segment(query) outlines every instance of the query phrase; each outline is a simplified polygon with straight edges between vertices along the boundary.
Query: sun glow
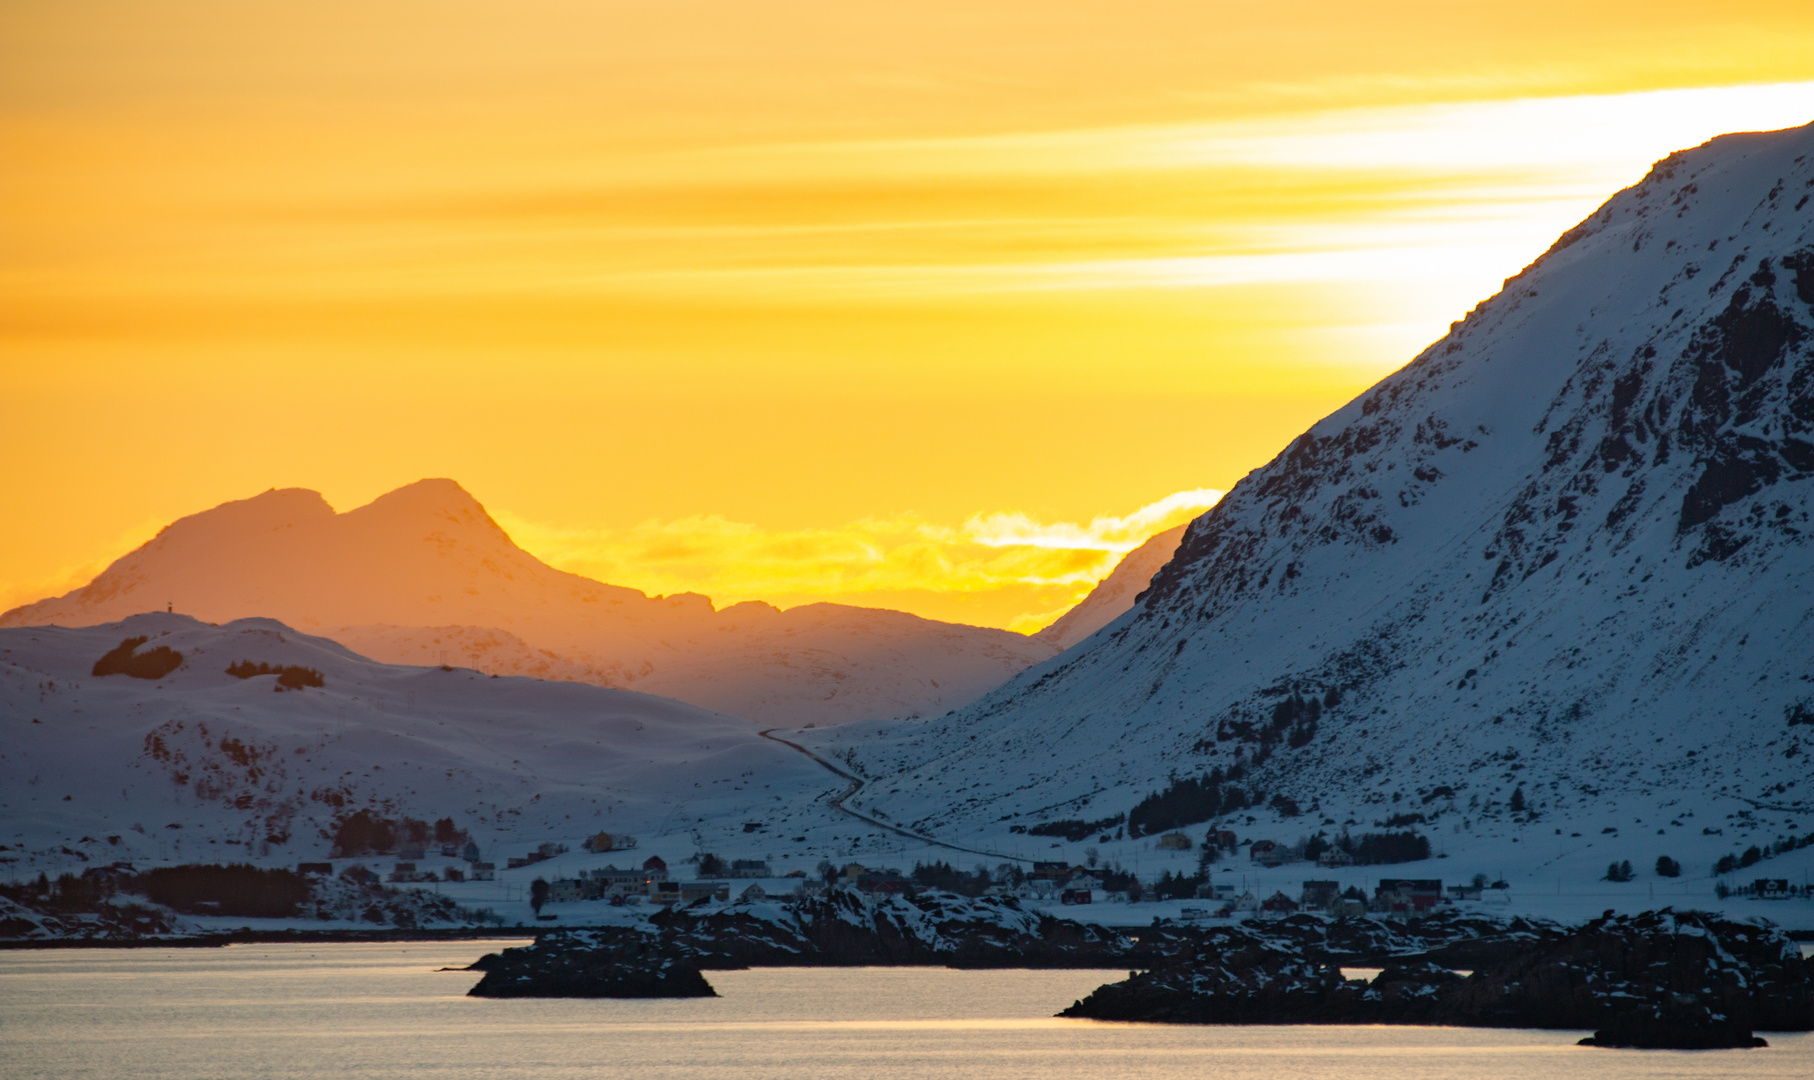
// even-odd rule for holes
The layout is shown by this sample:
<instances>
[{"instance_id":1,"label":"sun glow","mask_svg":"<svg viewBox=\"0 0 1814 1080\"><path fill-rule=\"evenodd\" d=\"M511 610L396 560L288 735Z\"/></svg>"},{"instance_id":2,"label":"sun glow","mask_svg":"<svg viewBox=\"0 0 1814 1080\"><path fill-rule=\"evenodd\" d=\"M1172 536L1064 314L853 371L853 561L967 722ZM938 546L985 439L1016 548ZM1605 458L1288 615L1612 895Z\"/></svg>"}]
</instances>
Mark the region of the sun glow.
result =
<instances>
[{"instance_id":1,"label":"sun glow","mask_svg":"<svg viewBox=\"0 0 1814 1080\"><path fill-rule=\"evenodd\" d=\"M648 590L789 602L835 598L1008 626L1055 609L1142 530L1261 464L1312 422L1408 359L1652 160L1718 133L1814 120L1814 27L1804 4L1528 3L1517 10L1452 4L900 3L538 1L504 10L462 3L247 5L218 0L93 5L23 0L0 9L0 398L0 503L33 526L0 531L0 597L27 600L127 533L278 484L316 487L344 507L421 476L456 476L551 561ZM1116 513L1171 493L1187 502L1104 532Z\"/></svg>"},{"instance_id":2,"label":"sun glow","mask_svg":"<svg viewBox=\"0 0 1814 1080\"><path fill-rule=\"evenodd\" d=\"M1021 512L977 515L958 525L935 523L913 514L851 522L825 528L772 530L715 516L646 522L624 529L551 527L504 513L495 516L519 544L559 568L662 595L690 590L710 595L718 606L758 599L784 607L829 598L857 604L903 608L936 617L1034 632L1084 597L1122 556L1152 534L1190 520L1215 503L1221 492L1200 489L1177 493L1122 516L1099 516L1086 523L1042 521Z\"/></svg>"}]
</instances>

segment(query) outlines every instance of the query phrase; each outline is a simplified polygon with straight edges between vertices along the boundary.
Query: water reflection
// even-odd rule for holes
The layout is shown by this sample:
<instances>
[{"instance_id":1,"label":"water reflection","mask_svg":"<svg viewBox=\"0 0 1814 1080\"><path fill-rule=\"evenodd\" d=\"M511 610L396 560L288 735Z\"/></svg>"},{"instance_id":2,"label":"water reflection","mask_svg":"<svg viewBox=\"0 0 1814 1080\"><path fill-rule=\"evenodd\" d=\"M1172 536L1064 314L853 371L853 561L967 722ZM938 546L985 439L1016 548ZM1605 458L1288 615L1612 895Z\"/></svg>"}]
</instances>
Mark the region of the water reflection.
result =
<instances>
[{"instance_id":1,"label":"water reflection","mask_svg":"<svg viewBox=\"0 0 1814 1080\"><path fill-rule=\"evenodd\" d=\"M979 1080L1080 1075L1095 1078L1213 1077L1240 1080L1322 1077L1362 1080L1489 1080L1498 1077L1814 1077L1814 1035L1772 1035L1768 1051L1695 1053L1594 1051L1572 1045L1581 1033L1366 1027L1211 1028L1113 1024L1057 1019L1052 1014L1122 971L954 971L943 969L777 969L707 973L720 998L670 1001L483 1000L464 997L477 973L445 970L507 943L446 943L241 946L224 949L68 950L0 953L0 1074L8 1078L132 1077L158 1080L257 1077L304 1080L333 1077L590 1078L605 1077L809 1080L837 1077Z\"/></svg>"}]
</instances>

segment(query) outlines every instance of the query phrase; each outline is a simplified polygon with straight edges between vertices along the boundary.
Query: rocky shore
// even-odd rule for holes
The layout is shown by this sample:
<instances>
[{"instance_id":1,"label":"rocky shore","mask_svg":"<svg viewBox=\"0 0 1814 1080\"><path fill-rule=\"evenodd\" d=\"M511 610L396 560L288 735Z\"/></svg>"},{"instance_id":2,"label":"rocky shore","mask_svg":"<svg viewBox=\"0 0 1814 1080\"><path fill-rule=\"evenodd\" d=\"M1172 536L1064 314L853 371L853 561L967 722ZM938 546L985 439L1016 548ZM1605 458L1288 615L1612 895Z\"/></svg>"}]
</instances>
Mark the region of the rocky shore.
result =
<instances>
[{"instance_id":1,"label":"rocky shore","mask_svg":"<svg viewBox=\"0 0 1814 1080\"><path fill-rule=\"evenodd\" d=\"M969 898L932 889L912 896L836 891L785 903L763 901L663 910L642 926L558 931L544 935L533 945L487 956L474 967L488 974L471 993L480 996L644 996L626 957L657 957L701 971L781 966L943 966L959 968L1158 968L1201 956L1257 950L1329 964L1367 965L1406 955L1485 957L1512 955L1555 930L1550 924L1460 916L1435 917L1408 924L1366 919L1334 920L1308 915L1261 923L1200 927L1161 924L1139 929L1104 927L1027 909L1011 898ZM620 994L614 971L625 977Z\"/></svg>"},{"instance_id":2,"label":"rocky shore","mask_svg":"<svg viewBox=\"0 0 1814 1080\"><path fill-rule=\"evenodd\" d=\"M508 950L502 954L488 954L471 966L487 973L470 995L488 997L669 998L717 996L696 962L662 936L631 931L594 943L587 949L556 948L539 951L532 965L520 961L529 948Z\"/></svg>"},{"instance_id":3,"label":"rocky shore","mask_svg":"<svg viewBox=\"0 0 1814 1080\"><path fill-rule=\"evenodd\" d=\"M631 997L711 995L707 971L779 966L933 965L966 968L1132 968L1129 979L1103 986L1060 1015L1101 1020L1206 1024L1408 1024L1592 1030L1588 1045L1695 1049L1763 1045L1753 1032L1814 1030L1814 960L1803 960L1794 942L1770 926L1672 910L1604 917L1580 926L1449 914L1408 922L1309 916L1208 927L1161 924L1139 929L1106 927L1028 910L1010 898L970 898L933 891L911 896L879 896L838 890L788 903L758 902L664 910L642 926L551 932L529 946L488 955L472 966L486 975L469 993L482 997ZM1383 967L1371 981L1343 979L1341 967Z\"/></svg>"},{"instance_id":4,"label":"rocky shore","mask_svg":"<svg viewBox=\"0 0 1814 1080\"><path fill-rule=\"evenodd\" d=\"M1665 911L1601 918L1579 927L1545 934L1525 947L1491 959L1465 977L1426 956L1391 963L1372 981L1344 980L1334 963L1307 952L1258 943L1233 950L1206 945L1100 989L1061 1015L1108 1020L1218 1024L1414 1024L1595 1030L1587 1045L1693 1049L1763 1045L1753 1032L1814 1030L1814 960L1803 960L1795 943L1771 928L1698 913Z\"/></svg>"}]
</instances>

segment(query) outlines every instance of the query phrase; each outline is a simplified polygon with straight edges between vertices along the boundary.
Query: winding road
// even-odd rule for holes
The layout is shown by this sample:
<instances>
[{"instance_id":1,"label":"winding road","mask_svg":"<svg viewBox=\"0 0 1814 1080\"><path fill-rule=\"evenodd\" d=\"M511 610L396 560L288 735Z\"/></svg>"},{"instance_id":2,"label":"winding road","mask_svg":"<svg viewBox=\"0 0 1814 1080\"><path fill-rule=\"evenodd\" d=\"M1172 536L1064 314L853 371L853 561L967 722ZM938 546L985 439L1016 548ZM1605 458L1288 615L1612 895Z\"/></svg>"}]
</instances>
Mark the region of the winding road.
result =
<instances>
[{"instance_id":1,"label":"winding road","mask_svg":"<svg viewBox=\"0 0 1814 1080\"><path fill-rule=\"evenodd\" d=\"M757 734L808 757L833 774L849 782L849 786L830 800L831 805L840 811L875 827L912 840L951 850L1014 862L1029 862L1021 856L954 844L883 820L847 805L847 801L859 793L867 781L797 743L772 735L773 729L764 729Z\"/></svg>"}]
</instances>

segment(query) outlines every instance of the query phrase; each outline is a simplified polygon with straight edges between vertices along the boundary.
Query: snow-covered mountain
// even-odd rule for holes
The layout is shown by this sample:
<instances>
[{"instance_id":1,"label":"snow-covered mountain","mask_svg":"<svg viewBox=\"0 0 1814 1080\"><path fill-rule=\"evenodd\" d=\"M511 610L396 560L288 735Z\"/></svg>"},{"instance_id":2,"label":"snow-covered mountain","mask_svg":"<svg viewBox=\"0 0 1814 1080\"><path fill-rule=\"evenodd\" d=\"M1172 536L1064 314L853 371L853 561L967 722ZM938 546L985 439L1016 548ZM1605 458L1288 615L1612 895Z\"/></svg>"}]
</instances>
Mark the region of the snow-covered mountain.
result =
<instances>
[{"instance_id":1,"label":"snow-covered mountain","mask_svg":"<svg viewBox=\"0 0 1814 1080\"><path fill-rule=\"evenodd\" d=\"M1154 574L1171 559L1183 536L1186 526L1180 525L1155 534L1121 559L1110 574L1099 582L1085 598L1050 625L1032 636L1066 649L1086 639L1132 607L1136 597L1148 587Z\"/></svg>"},{"instance_id":2,"label":"snow-covered mountain","mask_svg":"<svg viewBox=\"0 0 1814 1080\"><path fill-rule=\"evenodd\" d=\"M873 780L860 804L929 829L1008 842L1009 823L1108 818L1177 777L1240 766L1242 795L1278 805L1221 814L1244 838L1401 827L1423 831L1456 869L1576 878L1628 858L1643 872L1659 853L1673 855L1703 877L1715 857L1814 828L1814 168L1814 128L1730 135L1670 156L1568 233L1412 362L1307 431L1194 522L1139 604L1081 645L1023 674L952 717L850 727L806 737L821 747L849 750Z\"/></svg>"},{"instance_id":3,"label":"snow-covered mountain","mask_svg":"<svg viewBox=\"0 0 1814 1080\"><path fill-rule=\"evenodd\" d=\"M770 724L838 723L858 718L941 713L971 700L1059 648L1009 631L938 622L895 611L826 604L782 610L756 601L718 609L698 593L656 597L554 569L517 546L472 496L450 479L418 481L347 513L336 513L318 493L301 489L275 490L180 519L79 590L0 614L0 626L92 626L167 607L213 623L260 616L342 641L366 656L394 663L463 664L489 673L530 675L642 690Z\"/></svg>"},{"instance_id":4,"label":"snow-covered mountain","mask_svg":"<svg viewBox=\"0 0 1814 1080\"><path fill-rule=\"evenodd\" d=\"M334 821L361 808L430 822L452 817L499 865L548 841L577 845L598 830L639 836L643 851L676 860L698 850L784 855L796 835L847 831L847 821L819 800L842 789L841 780L743 720L647 694L570 683L486 676L470 669L384 665L263 618L211 626L182 615L155 613L91 628L0 628L0 869L8 878L109 863L274 861L280 864L327 857ZM93 664L131 638L145 638L132 655L172 649L181 665L159 678L93 674ZM282 692L277 673L236 676L226 669L244 662L318 672L321 684ZM762 823L754 836L743 835L744 822Z\"/></svg>"}]
</instances>

